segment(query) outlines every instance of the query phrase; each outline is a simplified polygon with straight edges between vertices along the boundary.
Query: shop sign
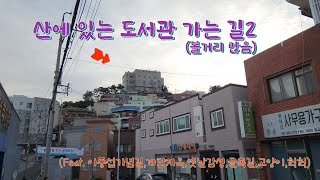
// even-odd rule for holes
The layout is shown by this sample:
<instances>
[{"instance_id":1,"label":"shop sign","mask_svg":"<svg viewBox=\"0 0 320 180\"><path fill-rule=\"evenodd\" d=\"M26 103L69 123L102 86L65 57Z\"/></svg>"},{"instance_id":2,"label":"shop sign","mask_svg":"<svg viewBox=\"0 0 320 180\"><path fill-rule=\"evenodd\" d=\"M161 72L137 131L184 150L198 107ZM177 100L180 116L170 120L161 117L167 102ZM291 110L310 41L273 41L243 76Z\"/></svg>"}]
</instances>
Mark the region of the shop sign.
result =
<instances>
[{"instance_id":1,"label":"shop sign","mask_svg":"<svg viewBox=\"0 0 320 180\"><path fill-rule=\"evenodd\" d=\"M207 149L214 149L214 145L211 145L203 144L203 148L206 150Z\"/></svg>"},{"instance_id":2,"label":"shop sign","mask_svg":"<svg viewBox=\"0 0 320 180\"><path fill-rule=\"evenodd\" d=\"M200 106L196 106L194 107L193 108L194 119L195 135L196 137L200 137L203 136L204 132L203 134L203 122L202 111L202 107Z\"/></svg>"},{"instance_id":3,"label":"shop sign","mask_svg":"<svg viewBox=\"0 0 320 180\"><path fill-rule=\"evenodd\" d=\"M51 150L50 155L52 156L65 155L82 156L84 153L84 148L67 148L55 147L51 147ZM46 147L39 147L41 146L37 147L37 155L45 155L45 153Z\"/></svg>"},{"instance_id":4,"label":"shop sign","mask_svg":"<svg viewBox=\"0 0 320 180\"><path fill-rule=\"evenodd\" d=\"M290 136L307 134L320 133L320 104L308 106L290 110L280 112L266 115L262 116L262 118L264 133L265 138L281 137L286 136Z\"/></svg>"},{"instance_id":5,"label":"shop sign","mask_svg":"<svg viewBox=\"0 0 320 180\"><path fill-rule=\"evenodd\" d=\"M253 112L251 103L250 102L240 101L238 103L239 118L240 122L241 136L243 138L255 138L256 136L254 124Z\"/></svg>"},{"instance_id":6,"label":"shop sign","mask_svg":"<svg viewBox=\"0 0 320 180\"><path fill-rule=\"evenodd\" d=\"M185 144L172 144L170 147L171 150L173 151L177 151L190 150L194 150L199 147L197 145L196 143L187 143Z\"/></svg>"},{"instance_id":7,"label":"shop sign","mask_svg":"<svg viewBox=\"0 0 320 180\"><path fill-rule=\"evenodd\" d=\"M4 128L7 129L10 123L11 118L11 114L7 106L6 105L6 104L2 99L0 96L0 121Z\"/></svg>"}]
</instances>

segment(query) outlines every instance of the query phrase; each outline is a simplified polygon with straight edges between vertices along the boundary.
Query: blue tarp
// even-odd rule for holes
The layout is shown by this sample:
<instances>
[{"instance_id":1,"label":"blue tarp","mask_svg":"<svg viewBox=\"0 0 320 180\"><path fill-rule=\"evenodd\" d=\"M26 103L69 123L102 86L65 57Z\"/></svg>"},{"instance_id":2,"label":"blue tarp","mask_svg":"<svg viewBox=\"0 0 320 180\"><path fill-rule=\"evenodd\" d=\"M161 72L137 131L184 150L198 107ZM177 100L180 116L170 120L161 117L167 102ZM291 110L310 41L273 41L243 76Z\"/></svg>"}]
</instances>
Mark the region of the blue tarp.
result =
<instances>
[{"instance_id":1,"label":"blue tarp","mask_svg":"<svg viewBox=\"0 0 320 180\"><path fill-rule=\"evenodd\" d=\"M115 107L111 109L111 112L116 112L129 110L130 112L130 110L133 111L139 111L140 108L137 106L122 106L118 107Z\"/></svg>"}]
</instances>

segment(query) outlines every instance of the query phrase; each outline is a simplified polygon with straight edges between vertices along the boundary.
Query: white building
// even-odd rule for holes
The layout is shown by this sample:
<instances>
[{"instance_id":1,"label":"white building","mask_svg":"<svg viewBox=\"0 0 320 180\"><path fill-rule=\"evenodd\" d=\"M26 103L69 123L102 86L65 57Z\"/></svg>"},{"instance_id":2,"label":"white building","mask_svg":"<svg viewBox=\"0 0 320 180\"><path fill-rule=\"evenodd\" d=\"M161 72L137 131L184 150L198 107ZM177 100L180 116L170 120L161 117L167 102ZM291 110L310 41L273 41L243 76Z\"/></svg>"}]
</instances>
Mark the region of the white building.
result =
<instances>
[{"instance_id":1,"label":"white building","mask_svg":"<svg viewBox=\"0 0 320 180\"><path fill-rule=\"evenodd\" d=\"M124 90L128 92L143 92L141 91L150 92L154 92L158 93L162 92L162 87L164 84L164 80L161 76L161 72L156 71L140 70L137 69L133 72L126 72L123 76L122 80L123 82Z\"/></svg>"},{"instance_id":2,"label":"white building","mask_svg":"<svg viewBox=\"0 0 320 180\"><path fill-rule=\"evenodd\" d=\"M51 99L40 98L38 97L30 98L26 96L20 95L15 95L10 98L9 96L10 100L18 114L21 120L19 131L19 139L18 144L26 144L29 137L30 144L41 144L45 143L45 136L47 129L49 106L50 108ZM56 100L55 106L54 123L54 127L58 126L59 108L60 104ZM30 136L26 136L27 133Z\"/></svg>"}]
</instances>

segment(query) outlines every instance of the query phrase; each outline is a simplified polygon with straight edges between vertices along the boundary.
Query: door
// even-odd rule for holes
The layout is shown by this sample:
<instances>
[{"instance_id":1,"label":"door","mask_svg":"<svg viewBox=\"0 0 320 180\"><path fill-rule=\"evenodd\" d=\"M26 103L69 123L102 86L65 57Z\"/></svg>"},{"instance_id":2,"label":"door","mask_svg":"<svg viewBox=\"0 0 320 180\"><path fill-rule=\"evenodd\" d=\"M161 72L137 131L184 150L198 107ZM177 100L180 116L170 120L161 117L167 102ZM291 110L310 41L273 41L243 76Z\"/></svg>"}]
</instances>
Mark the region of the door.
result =
<instances>
[{"instance_id":1,"label":"door","mask_svg":"<svg viewBox=\"0 0 320 180\"><path fill-rule=\"evenodd\" d=\"M315 178L316 180L320 180L320 150L319 152L320 148L320 139L312 139L309 141L311 153L312 158L312 162L310 163L313 163Z\"/></svg>"},{"instance_id":2,"label":"door","mask_svg":"<svg viewBox=\"0 0 320 180\"><path fill-rule=\"evenodd\" d=\"M0 180L1 180L2 171L3 167L4 153L5 152L0 152Z\"/></svg>"},{"instance_id":3,"label":"door","mask_svg":"<svg viewBox=\"0 0 320 180\"><path fill-rule=\"evenodd\" d=\"M300 156L302 159L308 157L308 156L304 140L300 140L296 139L294 140L287 140L286 143L287 151L289 159L290 158L294 158L299 159ZM311 175L309 169L307 169L301 166L296 166L298 167L290 167L293 179L296 180L309 180L311 179Z\"/></svg>"},{"instance_id":4,"label":"door","mask_svg":"<svg viewBox=\"0 0 320 180\"><path fill-rule=\"evenodd\" d=\"M269 157L273 157L276 159L280 159L285 158L283 159L288 159L285 143L284 141L280 141L276 142L271 142L269 145ZM292 179L291 175L290 170L289 168L285 168L282 166L274 166L271 170L271 172L272 180L290 180Z\"/></svg>"}]
</instances>

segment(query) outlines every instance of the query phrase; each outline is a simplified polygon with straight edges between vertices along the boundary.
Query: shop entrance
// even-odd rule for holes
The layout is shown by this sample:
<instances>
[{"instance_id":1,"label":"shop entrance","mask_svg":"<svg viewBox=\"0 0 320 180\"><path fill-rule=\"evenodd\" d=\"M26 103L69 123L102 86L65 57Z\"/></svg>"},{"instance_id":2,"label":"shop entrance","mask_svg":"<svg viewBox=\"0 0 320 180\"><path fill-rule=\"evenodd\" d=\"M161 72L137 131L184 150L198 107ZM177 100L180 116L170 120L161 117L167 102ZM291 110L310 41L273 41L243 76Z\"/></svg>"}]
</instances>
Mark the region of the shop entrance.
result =
<instances>
[{"instance_id":1,"label":"shop entrance","mask_svg":"<svg viewBox=\"0 0 320 180\"><path fill-rule=\"evenodd\" d=\"M320 175L317 171L318 168L320 173L320 151L319 153L320 145L320 139L295 139L291 140L277 141L269 143L269 158L273 157L280 160L283 158L286 162L287 168L282 166L283 165L278 165L274 166L271 170L272 179L277 180L289 179L296 180L310 180L314 179L316 180L320 180ZM298 166L298 159L301 158L303 159L307 157L310 158L311 164L310 168L306 168L302 166ZM288 166L288 158L292 158L294 163L297 167ZM296 161L293 160L296 159Z\"/></svg>"},{"instance_id":2,"label":"shop entrance","mask_svg":"<svg viewBox=\"0 0 320 180\"><path fill-rule=\"evenodd\" d=\"M237 166L234 168L226 168L226 176L225 174L226 180L242 180L242 172L241 167L237 167ZM231 151L229 152L223 152L224 156L224 157L226 161L225 163L228 164L230 158L234 158L238 159L239 157L239 153L236 151Z\"/></svg>"},{"instance_id":3,"label":"shop entrance","mask_svg":"<svg viewBox=\"0 0 320 180\"><path fill-rule=\"evenodd\" d=\"M4 153L5 152L0 152L0 176L1 176L3 167ZM1 177L0 178L1 180Z\"/></svg>"},{"instance_id":4,"label":"shop entrance","mask_svg":"<svg viewBox=\"0 0 320 180\"><path fill-rule=\"evenodd\" d=\"M205 168L203 169L201 169L201 174L202 180L219 180L221 179L221 175L219 166L216 165L214 168L208 168L208 162L205 163ZM213 151L202 151L204 152L200 152L200 157L201 159L206 158L218 158L219 156L219 152Z\"/></svg>"},{"instance_id":5,"label":"shop entrance","mask_svg":"<svg viewBox=\"0 0 320 180\"><path fill-rule=\"evenodd\" d=\"M316 180L320 180L320 150L319 152L320 148L320 139L311 139L309 142L311 154L312 156L312 161L314 170L315 178Z\"/></svg>"}]
</instances>

